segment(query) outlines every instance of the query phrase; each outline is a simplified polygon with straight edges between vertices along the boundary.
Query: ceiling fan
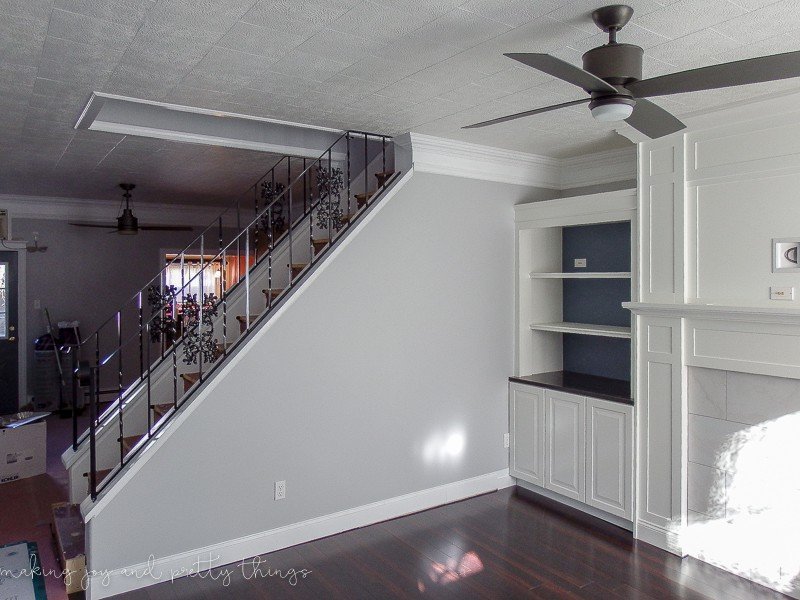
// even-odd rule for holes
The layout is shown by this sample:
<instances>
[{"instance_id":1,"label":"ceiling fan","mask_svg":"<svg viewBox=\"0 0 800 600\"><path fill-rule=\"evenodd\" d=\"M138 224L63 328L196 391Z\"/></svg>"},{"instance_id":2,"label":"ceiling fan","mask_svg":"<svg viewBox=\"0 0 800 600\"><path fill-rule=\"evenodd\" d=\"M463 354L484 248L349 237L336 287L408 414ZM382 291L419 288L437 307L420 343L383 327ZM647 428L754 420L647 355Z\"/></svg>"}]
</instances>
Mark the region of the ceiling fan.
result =
<instances>
[{"instance_id":1,"label":"ceiling fan","mask_svg":"<svg viewBox=\"0 0 800 600\"><path fill-rule=\"evenodd\" d=\"M684 124L673 115L645 98L679 93L705 90L791 78L800 76L800 51L748 59L689 70L641 80L643 51L639 46L616 42L617 33L629 22L634 10L628 5L610 5L595 10L591 16L598 27L609 34L609 43L587 51L583 56L583 69L547 54L537 53L510 53L506 56L579 87L589 93L590 97L518 113L466 126L465 129L482 127L571 106L588 103L592 115L599 121L610 122L623 120L650 138L658 138L686 128Z\"/></svg>"},{"instance_id":2,"label":"ceiling fan","mask_svg":"<svg viewBox=\"0 0 800 600\"><path fill-rule=\"evenodd\" d=\"M123 194L125 206L120 216L116 218L117 223L108 225L96 223L82 222L71 222L68 224L81 227L89 227L110 229L115 230L108 233L117 233L125 235L134 235L141 231L191 231L193 228L189 226L153 225L139 225L137 217L135 217L130 206L131 192L136 186L130 183L120 183L119 186L124 192Z\"/></svg>"}]
</instances>

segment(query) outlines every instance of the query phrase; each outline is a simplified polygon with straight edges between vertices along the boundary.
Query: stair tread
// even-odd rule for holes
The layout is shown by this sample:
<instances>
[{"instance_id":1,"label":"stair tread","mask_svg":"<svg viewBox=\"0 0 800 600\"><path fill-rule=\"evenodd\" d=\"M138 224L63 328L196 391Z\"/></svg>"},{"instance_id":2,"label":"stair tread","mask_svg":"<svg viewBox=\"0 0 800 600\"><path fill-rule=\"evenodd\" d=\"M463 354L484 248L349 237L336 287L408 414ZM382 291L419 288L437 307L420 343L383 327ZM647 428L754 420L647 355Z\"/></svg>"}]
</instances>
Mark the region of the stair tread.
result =
<instances>
[{"instance_id":1,"label":"stair tread","mask_svg":"<svg viewBox=\"0 0 800 600\"><path fill-rule=\"evenodd\" d=\"M264 289L263 288L262 293L267 294L272 293L273 295L277 295L283 292L285 288L273 288L271 289Z\"/></svg>"},{"instance_id":2,"label":"stair tread","mask_svg":"<svg viewBox=\"0 0 800 600\"><path fill-rule=\"evenodd\" d=\"M200 377L200 372L188 372L181 374L181 378L188 382L193 383L197 382Z\"/></svg>"},{"instance_id":3,"label":"stair tread","mask_svg":"<svg viewBox=\"0 0 800 600\"><path fill-rule=\"evenodd\" d=\"M245 315L237 315L236 318L240 323L246 323L247 319ZM251 314L250 317L250 321L251 323L257 319L258 319L260 315L256 314Z\"/></svg>"},{"instance_id":4,"label":"stair tread","mask_svg":"<svg viewBox=\"0 0 800 600\"><path fill-rule=\"evenodd\" d=\"M127 436L123 438L121 442L123 450L126 454L130 452L133 447L144 437L144 434L140 434L142 435Z\"/></svg>"},{"instance_id":5,"label":"stair tread","mask_svg":"<svg viewBox=\"0 0 800 600\"><path fill-rule=\"evenodd\" d=\"M157 417L161 417L167 413L171 409L175 406L171 403L166 403L164 404L160 404L152 405L151 408Z\"/></svg>"},{"instance_id":6,"label":"stair tread","mask_svg":"<svg viewBox=\"0 0 800 600\"><path fill-rule=\"evenodd\" d=\"M386 171L375 173L376 178L380 176L387 177L392 175L396 172L393 170L389 170L391 171Z\"/></svg>"},{"instance_id":7,"label":"stair tread","mask_svg":"<svg viewBox=\"0 0 800 600\"><path fill-rule=\"evenodd\" d=\"M54 532L62 563L85 554L85 527L79 505L67 503L52 504L52 520Z\"/></svg>"}]
</instances>

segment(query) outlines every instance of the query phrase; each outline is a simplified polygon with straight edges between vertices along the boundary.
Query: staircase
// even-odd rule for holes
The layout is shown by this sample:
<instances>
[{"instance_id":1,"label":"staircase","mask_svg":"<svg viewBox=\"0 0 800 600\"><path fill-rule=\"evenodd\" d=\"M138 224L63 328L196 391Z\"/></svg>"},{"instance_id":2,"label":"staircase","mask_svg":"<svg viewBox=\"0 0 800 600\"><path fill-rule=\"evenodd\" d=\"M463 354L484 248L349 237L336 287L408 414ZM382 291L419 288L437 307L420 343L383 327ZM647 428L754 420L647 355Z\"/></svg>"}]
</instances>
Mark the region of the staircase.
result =
<instances>
[{"instance_id":1,"label":"staircase","mask_svg":"<svg viewBox=\"0 0 800 600\"><path fill-rule=\"evenodd\" d=\"M86 565L80 515L109 489L155 435L188 404L229 358L241 350L250 335L273 315L332 249L379 200L400 175L393 170L393 145L389 137L350 131L343 134L317 159L285 156L249 189L245 197L223 213L94 333L81 342L76 384L85 396L91 424L81 436L77 431L77 410L73 410L73 444L61 457L70 475L70 503L53 506L53 532L63 566L79 573Z\"/></svg>"}]
</instances>

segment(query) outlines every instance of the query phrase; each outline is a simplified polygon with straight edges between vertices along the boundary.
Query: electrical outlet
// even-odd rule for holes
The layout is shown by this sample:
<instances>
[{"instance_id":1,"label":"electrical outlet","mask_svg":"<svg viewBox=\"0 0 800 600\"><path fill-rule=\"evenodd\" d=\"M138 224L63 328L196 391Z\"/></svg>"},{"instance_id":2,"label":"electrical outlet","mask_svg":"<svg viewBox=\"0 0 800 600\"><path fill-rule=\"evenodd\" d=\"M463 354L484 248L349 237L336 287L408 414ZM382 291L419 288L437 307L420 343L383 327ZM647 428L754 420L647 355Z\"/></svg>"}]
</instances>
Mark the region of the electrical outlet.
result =
<instances>
[{"instance_id":1,"label":"electrical outlet","mask_svg":"<svg viewBox=\"0 0 800 600\"><path fill-rule=\"evenodd\" d=\"M504 442L504 448L509 448L510 446L510 435L509 433L505 433L503 438Z\"/></svg>"},{"instance_id":2,"label":"electrical outlet","mask_svg":"<svg viewBox=\"0 0 800 600\"><path fill-rule=\"evenodd\" d=\"M794 287L781 287L772 286L770 289L770 300L793 300L794 296Z\"/></svg>"},{"instance_id":3,"label":"electrical outlet","mask_svg":"<svg viewBox=\"0 0 800 600\"><path fill-rule=\"evenodd\" d=\"M587 259L585 258L576 258L578 259L574 259L574 267L577 268L586 268L587 266Z\"/></svg>"},{"instance_id":4,"label":"electrical outlet","mask_svg":"<svg viewBox=\"0 0 800 600\"><path fill-rule=\"evenodd\" d=\"M286 495L286 484L285 480L275 482L274 497L275 500L280 500L285 499Z\"/></svg>"}]
</instances>

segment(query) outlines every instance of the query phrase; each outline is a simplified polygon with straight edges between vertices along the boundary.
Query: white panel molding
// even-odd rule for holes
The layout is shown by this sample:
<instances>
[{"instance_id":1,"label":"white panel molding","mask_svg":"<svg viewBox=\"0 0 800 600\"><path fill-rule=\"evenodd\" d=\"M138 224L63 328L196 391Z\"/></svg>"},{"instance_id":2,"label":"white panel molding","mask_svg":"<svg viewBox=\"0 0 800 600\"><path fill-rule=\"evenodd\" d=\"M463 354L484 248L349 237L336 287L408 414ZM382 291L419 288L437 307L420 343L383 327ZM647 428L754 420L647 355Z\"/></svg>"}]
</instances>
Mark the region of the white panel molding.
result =
<instances>
[{"instance_id":1,"label":"white panel molding","mask_svg":"<svg viewBox=\"0 0 800 600\"><path fill-rule=\"evenodd\" d=\"M735 321L741 321L757 323L781 323L789 325L800 325L800 309L796 308L771 306L729 306L713 304L697 304L685 303L681 304L659 303L645 303L632 302L623 303L623 307L636 313L651 316L660 316L670 318L700 318L708 320Z\"/></svg>"},{"instance_id":2,"label":"white panel molding","mask_svg":"<svg viewBox=\"0 0 800 600\"><path fill-rule=\"evenodd\" d=\"M632 220L636 213L636 189L625 190L528 203L515 206L515 221L518 228L534 227L540 228Z\"/></svg>"},{"instance_id":3,"label":"white panel molding","mask_svg":"<svg viewBox=\"0 0 800 600\"><path fill-rule=\"evenodd\" d=\"M119 214L119 198L105 200L34 196L27 196L0 194L0 208L5 208L13 218L40 219L68 221L77 220L96 223L112 223ZM140 202L135 204L134 211L142 224L153 223L175 225L205 226L217 219L226 206L201 206L177 204Z\"/></svg>"},{"instance_id":4,"label":"white panel molding","mask_svg":"<svg viewBox=\"0 0 800 600\"><path fill-rule=\"evenodd\" d=\"M636 476L634 536L678 555L684 555L678 536L686 522L688 497L686 464L687 414L686 375L683 366L683 326L681 318L636 314L637 345L636 412Z\"/></svg>"},{"instance_id":5,"label":"white panel molding","mask_svg":"<svg viewBox=\"0 0 800 600\"><path fill-rule=\"evenodd\" d=\"M413 154L414 169L420 172L424 172L551 189L561 189L560 163L558 159L441 138L412 132L410 136Z\"/></svg>"},{"instance_id":6,"label":"white panel molding","mask_svg":"<svg viewBox=\"0 0 800 600\"><path fill-rule=\"evenodd\" d=\"M414 167L418 171L559 190L636 179L636 148L632 147L561 159L502 149L411 132L409 136L413 154Z\"/></svg>"},{"instance_id":7,"label":"white panel molding","mask_svg":"<svg viewBox=\"0 0 800 600\"><path fill-rule=\"evenodd\" d=\"M646 302L682 302L684 291L684 198L685 194L684 173L684 147L682 134L676 134L639 145L639 204L640 208L639 235L642 250L640 257L641 276L639 297Z\"/></svg>"},{"instance_id":8,"label":"white panel molding","mask_svg":"<svg viewBox=\"0 0 800 600\"><path fill-rule=\"evenodd\" d=\"M179 578L197 573L199 560L201 573L210 568L236 564L246 559L313 540L442 505L514 485L514 479L509 476L507 468L498 471L384 500L212 545L118 569L89 574L89 587L87 598L97 600L163 582ZM297 564L294 568L301 569L308 565Z\"/></svg>"},{"instance_id":9,"label":"white panel molding","mask_svg":"<svg viewBox=\"0 0 800 600\"><path fill-rule=\"evenodd\" d=\"M620 181L633 180L637 179L637 149L635 145L629 147L570 158L561 159L560 164L561 189L565 189L610 183Z\"/></svg>"}]
</instances>

